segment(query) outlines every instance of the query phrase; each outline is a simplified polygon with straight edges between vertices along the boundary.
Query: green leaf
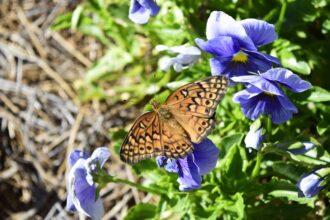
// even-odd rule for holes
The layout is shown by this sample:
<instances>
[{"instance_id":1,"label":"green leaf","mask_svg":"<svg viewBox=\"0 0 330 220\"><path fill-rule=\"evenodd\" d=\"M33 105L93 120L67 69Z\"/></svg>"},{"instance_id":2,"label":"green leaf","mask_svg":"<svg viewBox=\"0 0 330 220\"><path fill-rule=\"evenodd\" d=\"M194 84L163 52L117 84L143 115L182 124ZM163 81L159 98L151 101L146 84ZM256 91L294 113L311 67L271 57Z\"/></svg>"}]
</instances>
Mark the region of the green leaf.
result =
<instances>
[{"instance_id":1,"label":"green leaf","mask_svg":"<svg viewBox=\"0 0 330 220\"><path fill-rule=\"evenodd\" d=\"M73 11L71 19L71 27L72 29L76 29L79 25L79 23L81 19L80 20L83 11L83 7L84 6L80 5Z\"/></svg>"},{"instance_id":2,"label":"green leaf","mask_svg":"<svg viewBox=\"0 0 330 220\"><path fill-rule=\"evenodd\" d=\"M95 66L90 69L87 73L85 77L85 81L88 83L91 83L101 79L101 78L107 76L105 75L110 74L113 72L124 70L122 69L133 60L132 56L120 47L112 46L107 52L105 56L100 59Z\"/></svg>"},{"instance_id":3,"label":"green leaf","mask_svg":"<svg viewBox=\"0 0 330 220\"><path fill-rule=\"evenodd\" d=\"M58 16L55 20L51 27L52 30L54 31L58 31L63 29L67 29L71 27L71 25L72 13L70 13L72 12L68 13Z\"/></svg>"},{"instance_id":4,"label":"green leaf","mask_svg":"<svg viewBox=\"0 0 330 220\"><path fill-rule=\"evenodd\" d=\"M281 61L283 66L291 69L294 71L304 75L308 75L311 73L311 69L309 65L304 61L298 61L292 52L286 51L286 52L281 54Z\"/></svg>"},{"instance_id":5,"label":"green leaf","mask_svg":"<svg viewBox=\"0 0 330 220\"><path fill-rule=\"evenodd\" d=\"M226 157L225 156L232 146L236 144L236 145L240 145L243 139L244 135L239 133L238 133L224 137L222 141L221 141L219 145L220 147L220 158Z\"/></svg>"},{"instance_id":6,"label":"green leaf","mask_svg":"<svg viewBox=\"0 0 330 220\"><path fill-rule=\"evenodd\" d=\"M316 86L314 86L311 91L311 93L309 97L308 96L308 101L319 102L325 102L330 101L330 92L320 87Z\"/></svg>"},{"instance_id":7,"label":"green leaf","mask_svg":"<svg viewBox=\"0 0 330 220\"><path fill-rule=\"evenodd\" d=\"M123 219L128 220L134 220L138 219L141 220L154 219L156 216L157 211L157 207L154 205L147 203L140 203L130 208L125 218Z\"/></svg>"},{"instance_id":8,"label":"green leaf","mask_svg":"<svg viewBox=\"0 0 330 220\"><path fill-rule=\"evenodd\" d=\"M306 171L304 168L292 162L290 162L276 161L272 166L274 171L279 174L288 178L294 181L297 181L301 175L301 173Z\"/></svg>"}]
</instances>

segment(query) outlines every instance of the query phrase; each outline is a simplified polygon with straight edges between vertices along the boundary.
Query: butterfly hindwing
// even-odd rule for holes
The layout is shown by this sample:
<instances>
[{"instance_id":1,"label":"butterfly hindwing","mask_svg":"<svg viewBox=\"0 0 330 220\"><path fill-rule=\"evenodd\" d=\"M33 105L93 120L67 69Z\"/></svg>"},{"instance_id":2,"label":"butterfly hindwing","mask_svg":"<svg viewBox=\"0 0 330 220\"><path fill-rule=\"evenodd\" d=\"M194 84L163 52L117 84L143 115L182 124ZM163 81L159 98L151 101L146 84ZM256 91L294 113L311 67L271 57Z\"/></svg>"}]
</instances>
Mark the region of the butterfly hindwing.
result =
<instances>
[{"instance_id":1,"label":"butterfly hindwing","mask_svg":"<svg viewBox=\"0 0 330 220\"><path fill-rule=\"evenodd\" d=\"M215 126L215 115L214 113L212 117L206 118L208 117L202 117L194 115L182 114L176 114L175 117L178 122L185 130L189 135L190 140L195 143L200 143L204 138L208 136Z\"/></svg>"},{"instance_id":2,"label":"butterfly hindwing","mask_svg":"<svg viewBox=\"0 0 330 220\"><path fill-rule=\"evenodd\" d=\"M125 162L132 164L136 163L142 160L163 154L161 139L161 134L160 121L158 115L154 112L147 112L139 117L135 122L132 127L122 145L120 153L121 159Z\"/></svg>"},{"instance_id":3,"label":"butterfly hindwing","mask_svg":"<svg viewBox=\"0 0 330 220\"><path fill-rule=\"evenodd\" d=\"M177 124L176 128L172 127L169 123L163 122L161 128L162 126L162 140L164 152L164 156L168 157L169 158L184 158L186 155L191 153L193 149L193 145L189 139L189 137L186 133L180 126L181 125Z\"/></svg>"}]
</instances>

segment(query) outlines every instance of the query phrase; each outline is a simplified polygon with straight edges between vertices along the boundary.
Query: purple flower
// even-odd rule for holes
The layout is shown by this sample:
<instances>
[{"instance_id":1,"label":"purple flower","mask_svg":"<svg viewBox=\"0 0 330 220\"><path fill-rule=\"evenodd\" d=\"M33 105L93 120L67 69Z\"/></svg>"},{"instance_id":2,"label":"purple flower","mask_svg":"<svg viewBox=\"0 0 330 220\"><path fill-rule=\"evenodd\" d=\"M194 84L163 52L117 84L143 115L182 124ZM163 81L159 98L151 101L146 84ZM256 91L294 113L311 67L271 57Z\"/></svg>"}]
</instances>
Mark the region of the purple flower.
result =
<instances>
[{"instance_id":1,"label":"purple flower","mask_svg":"<svg viewBox=\"0 0 330 220\"><path fill-rule=\"evenodd\" d=\"M314 170L309 173L302 175L298 181L297 185L296 185L298 189L298 195L301 197L307 197L309 198L314 196L318 194L320 191L324 189L329 182L330 167L327 168L321 168Z\"/></svg>"},{"instance_id":2,"label":"purple flower","mask_svg":"<svg viewBox=\"0 0 330 220\"><path fill-rule=\"evenodd\" d=\"M104 213L102 202L100 197L96 198L96 186L93 180L92 173L97 171L97 162L102 167L106 161L110 156L110 151L105 147L101 147L96 149L90 157L87 153L77 150L72 152L69 157L69 165L70 169L67 180L67 202L66 209L70 211L77 211L82 213L94 219L101 219Z\"/></svg>"},{"instance_id":3,"label":"purple flower","mask_svg":"<svg viewBox=\"0 0 330 220\"><path fill-rule=\"evenodd\" d=\"M200 144L194 144L194 150L192 154L183 159L169 159L163 156L157 157L156 161L159 167L163 167L169 172L174 172L178 174L179 190L184 191L190 191L201 187L202 178L201 176L206 174L212 171L216 164L219 153L219 151L212 141L208 139L204 139Z\"/></svg>"},{"instance_id":4,"label":"purple flower","mask_svg":"<svg viewBox=\"0 0 330 220\"><path fill-rule=\"evenodd\" d=\"M140 24L144 24L147 23L151 15L152 16L156 16L158 13L160 9L160 7L156 4L154 0L131 0L131 3L129 11L129 19L136 23Z\"/></svg>"},{"instance_id":5,"label":"purple flower","mask_svg":"<svg viewBox=\"0 0 330 220\"><path fill-rule=\"evenodd\" d=\"M271 43L277 39L277 35L275 31L274 25L268 23L257 19L247 19L240 21L236 21L231 17L225 13L220 11L213 11L207 21L206 34L208 42L201 39L196 39L196 44L205 51L215 56L214 58L210 59L211 71L213 75L225 75L230 78L234 76L246 75L250 72L263 72L269 69L274 65L281 65L278 59L269 55L257 51L257 47Z\"/></svg>"},{"instance_id":6,"label":"purple flower","mask_svg":"<svg viewBox=\"0 0 330 220\"><path fill-rule=\"evenodd\" d=\"M201 53L201 52L197 47L185 45L182 45L170 48L164 45L158 45L155 50L161 51L166 50L169 52L175 53L178 55L175 57L170 58L168 57L164 57L159 61L160 69L167 72L172 65L173 67L176 72L180 72L184 69L186 69L193 65L198 59L200 57Z\"/></svg>"},{"instance_id":7,"label":"purple flower","mask_svg":"<svg viewBox=\"0 0 330 220\"><path fill-rule=\"evenodd\" d=\"M235 94L233 99L235 103L240 103L242 110L246 117L255 120L261 115L270 116L273 123L278 124L283 123L291 118L293 113L298 113L297 109L284 93L279 84L294 92L302 92L312 87L310 83L302 79L288 70L283 68L275 68L269 70L266 72L259 75L251 75L235 77L230 78L235 82L242 82L247 84L247 88Z\"/></svg>"},{"instance_id":8,"label":"purple flower","mask_svg":"<svg viewBox=\"0 0 330 220\"><path fill-rule=\"evenodd\" d=\"M250 129L244 140L245 143L247 148L249 148L250 153L252 149L259 150L261 147L263 143L264 138L263 129L260 122L259 121L255 121L259 123L253 123L250 127Z\"/></svg>"}]
</instances>

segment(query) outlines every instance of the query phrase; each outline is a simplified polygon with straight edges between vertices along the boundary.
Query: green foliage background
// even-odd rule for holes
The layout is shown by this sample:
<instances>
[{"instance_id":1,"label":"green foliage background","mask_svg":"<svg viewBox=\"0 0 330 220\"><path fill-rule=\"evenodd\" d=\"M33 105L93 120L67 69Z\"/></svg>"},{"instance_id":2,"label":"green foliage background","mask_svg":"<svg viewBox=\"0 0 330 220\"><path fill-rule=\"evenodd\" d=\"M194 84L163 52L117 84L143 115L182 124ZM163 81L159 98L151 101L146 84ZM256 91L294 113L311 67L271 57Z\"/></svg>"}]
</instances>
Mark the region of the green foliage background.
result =
<instances>
[{"instance_id":1,"label":"green foliage background","mask_svg":"<svg viewBox=\"0 0 330 220\"><path fill-rule=\"evenodd\" d=\"M186 43L194 45L194 38L205 38L205 27L209 15L213 10L223 11L237 19L256 18L275 24L279 39L272 44L260 49L279 58L284 66L312 83L314 88L301 94L288 94L300 112L291 120L281 126L267 126L267 140L261 151L249 153L246 149L243 140L251 123L241 112L239 105L232 102L233 94L243 87L238 86L230 88L217 110L218 125L210 137L220 149L219 161L215 170L203 178L202 189L187 193L179 192L175 174L169 174L157 168L154 161L149 160L132 167L138 175L144 176L146 181L143 185L160 195L160 202L158 206L151 204L138 204L129 211L126 219L170 219L174 217L185 219L254 219L258 218L287 219L316 218L317 216L329 219L330 210L324 208L329 205L330 194L325 191L318 196L310 199L298 197L295 185L300 175L318 167L329 165L330 135L330 91L329 61L330 57L330 1L324 0L156 0L161 8L160 13L145 25L137 25L128 20L129 0L85 0L72 11L59 17L53 25L53 30L70 29L94 37L104 46L106 52L86 73L83 84L79 89L81 101L85 102L95 99L109 99L122 105L123 93L131 101L124 103L128 108L133 105L144 106L156 95L156 99L164 99L172 90L181 85L211 75L208 61L209 55L204 54L194 66L180 73L172 71L162 72L158 66L158 59L168 54L154 50L156 45L177 46ZM304 155L296 156L287 152L285 148L298 146L301 141L311 141L318 146ZM118 150L126 133L125 127L110 131L113 146ZM104 83L110 84L115 94L109 95L104 91Z\"/></svg>"}]
</instances>

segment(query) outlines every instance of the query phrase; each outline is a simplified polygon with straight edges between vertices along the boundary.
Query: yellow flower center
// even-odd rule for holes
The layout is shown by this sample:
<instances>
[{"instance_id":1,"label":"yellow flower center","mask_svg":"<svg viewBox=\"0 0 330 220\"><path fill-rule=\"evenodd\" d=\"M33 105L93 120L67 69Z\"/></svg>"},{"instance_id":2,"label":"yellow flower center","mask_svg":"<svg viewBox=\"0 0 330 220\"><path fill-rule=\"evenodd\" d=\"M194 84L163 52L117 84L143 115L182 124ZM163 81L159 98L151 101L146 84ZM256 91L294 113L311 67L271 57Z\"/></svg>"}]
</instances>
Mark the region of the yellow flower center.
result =
<instances>
[{"instance_id":1,"label":"yellow flower center","mask_svg":"<svg viewBox=\"0 0 330 220\"><path fill-rule=\"evenodd\" d=\"M233 62L237 62L246 63L248 60L248 55L241 51L237 52L233 57L232 60Z\"/></svg>"},{"instance_id":2,"label":"yellow flower center","mask_svg":"<svg viewBox=\"0 0 330 220\"><path fill-rule=\"evenodd\" d=\"M274 94L267 92L264 91L263 93L266 95L273 97L274 95Z\"/></svg>"}]
</instances>

